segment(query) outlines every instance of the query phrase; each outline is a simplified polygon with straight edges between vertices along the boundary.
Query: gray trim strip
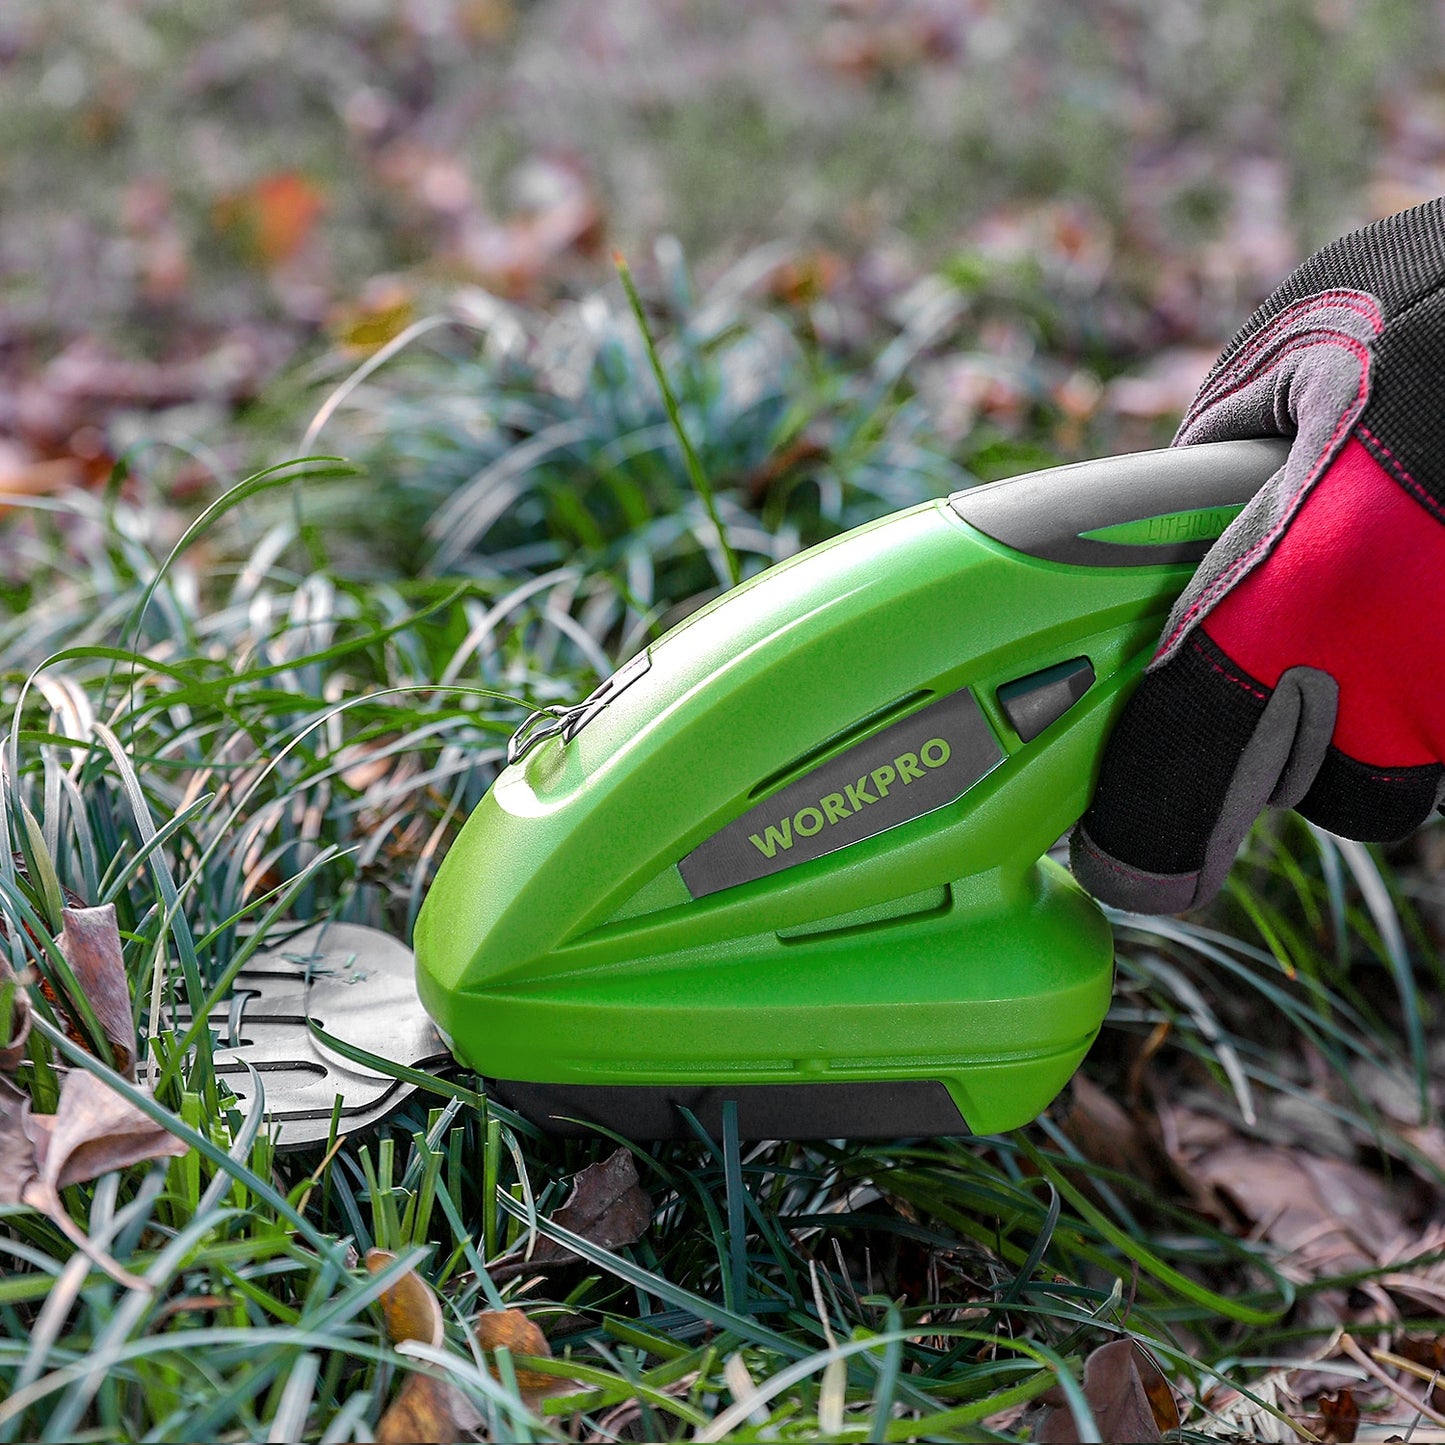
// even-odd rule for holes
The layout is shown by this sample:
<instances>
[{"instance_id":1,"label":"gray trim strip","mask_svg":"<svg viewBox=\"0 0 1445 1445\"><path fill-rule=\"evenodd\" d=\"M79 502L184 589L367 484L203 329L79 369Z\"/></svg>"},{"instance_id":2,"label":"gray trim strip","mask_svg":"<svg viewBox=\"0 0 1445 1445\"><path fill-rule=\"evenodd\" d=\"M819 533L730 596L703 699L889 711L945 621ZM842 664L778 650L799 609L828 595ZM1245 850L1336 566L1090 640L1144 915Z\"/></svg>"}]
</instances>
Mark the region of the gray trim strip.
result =
<instances>
[{"instance_id":1,"label":"gray trim strip","mask_svg":"<svg viewBox=\"0 0 1445 1445\"><path fill-rule=\"evenodd\" d=\"M697 1139L679 1108L687 1108L714 1139L722 1136L724 1102L735 1101L741 1139L879 1138L961 1136L971 1132L942 1081L921 1079L732 1085L561 1085L488 1079L487 1092L551 1134L563 1137L594 1137L593 1123L635 1140Z\"/></svg>"},{"instance_id":2,"label":"gray trim strip","mask_svg":"<svg viewBox=\"0 0 1445 1445\"><path fill-rule=\"evenodd\" d=\"M1214 538L1159 545L1128 545L1082 537L1083 532L1182 511L1240 505L1252 498L1283 465L1291 444L1286 438L1271 438L1176 447L1096 460L1034 473L952 494L947 501L958 516L979 531L1013 549L1044 560L1084 566L1123 567L1199 562L1214 544Z\"/></svg>"},{"instance_id":3,"label":"gray trim strip","mask_svg":"<svg viewBox=\"0 0 1445 1445\"><path fill-rule=\"evenodd\" d=\"M679 870L694 899L819 858L951 804L1006 757L974 697L966 688L911 713L788 784L707 839L679 862Z\"/></svg>"}]
</instances>

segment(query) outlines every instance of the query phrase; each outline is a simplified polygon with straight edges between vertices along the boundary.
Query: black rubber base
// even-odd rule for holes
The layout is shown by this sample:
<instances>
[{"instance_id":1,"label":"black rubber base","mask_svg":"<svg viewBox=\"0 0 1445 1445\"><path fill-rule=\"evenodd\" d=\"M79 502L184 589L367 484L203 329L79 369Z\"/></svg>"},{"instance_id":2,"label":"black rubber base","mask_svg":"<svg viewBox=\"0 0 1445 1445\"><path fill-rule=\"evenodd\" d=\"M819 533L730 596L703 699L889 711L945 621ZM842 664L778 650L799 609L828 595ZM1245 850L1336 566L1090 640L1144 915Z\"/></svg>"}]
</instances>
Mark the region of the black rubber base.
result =
<instances>
[{"instance_id":1,"label":"black rubber base","mask_svg":"<svg viewBox=\"0 0 1445 1445\"><path fill-rule=\"evenodd\" d=\"M678 1106L688 1109L714 1138L722 1137L724 1102L736 1101L739 1136L745 1139L891 1138L966 1135L971 1132L942 1082L927 1080L722 1086L645 1086L569 1085L487 1080L488 1093L547 1132L564 1137L589 1137L598 1124L632 1140L696 1138Z\"/></svg>"}]
</instances>

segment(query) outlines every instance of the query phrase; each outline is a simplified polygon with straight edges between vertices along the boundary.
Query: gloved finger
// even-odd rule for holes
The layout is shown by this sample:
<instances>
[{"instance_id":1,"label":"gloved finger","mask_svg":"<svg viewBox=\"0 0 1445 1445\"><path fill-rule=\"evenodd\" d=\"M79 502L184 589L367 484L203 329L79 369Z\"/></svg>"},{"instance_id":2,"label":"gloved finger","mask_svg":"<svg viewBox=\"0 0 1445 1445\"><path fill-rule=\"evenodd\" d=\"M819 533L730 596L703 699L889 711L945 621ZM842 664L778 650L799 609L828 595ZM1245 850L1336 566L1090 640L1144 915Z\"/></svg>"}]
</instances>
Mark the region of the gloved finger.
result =
<instances>
[{"instance_id":1,"label":"gloved finger","mask_svg":"<svg viewBox=\"0 0 1445 1445\"><path fill-rule=\"evenodd\" d=\"M1319 826L1343 837L1368 842L1385 842L1403 838L1423 824L1441 801L1445 770L1439 763L1383 768L1363 763L1332 746L1328 750L1310 788L1294 806L1302 815Z\"/></svg>"},{"instance_id":2,"label":"gloved finger","mask_svg":"<svg viewBox=\"0 0 1445 1445\"><path fill-rule=\"evenodd\" d=\"M1247 831L1267 803L1290 807L1307 795L1325 758L1334 725L1338 694L1332 677L1313 668L1287 669L1272 690L1239 669L1202 629L1196 629L1174 656L1148 673L1126 707L1107 745L1093 803L1070 839L1074 875L1101 901L1139 912L1176 912L1204 903L1217 892Z\"/></svg>"}]
</instances>

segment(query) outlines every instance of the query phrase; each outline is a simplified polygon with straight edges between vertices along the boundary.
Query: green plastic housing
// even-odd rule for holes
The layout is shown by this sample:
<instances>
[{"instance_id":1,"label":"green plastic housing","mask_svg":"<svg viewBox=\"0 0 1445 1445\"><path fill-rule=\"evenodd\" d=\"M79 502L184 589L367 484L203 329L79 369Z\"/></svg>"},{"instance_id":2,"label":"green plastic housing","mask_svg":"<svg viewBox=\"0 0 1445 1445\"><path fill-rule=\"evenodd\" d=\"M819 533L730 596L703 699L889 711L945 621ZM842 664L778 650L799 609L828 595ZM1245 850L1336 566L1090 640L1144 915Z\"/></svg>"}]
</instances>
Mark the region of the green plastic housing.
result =
<instances>
[{"instance_id":1,"label":"green plastic housing","mask_svg":"<svg viewBox=\"0 0 1445 1445\"><path fill-rule=\"evenodd\" d=\"M1025 479L1059 515L1033 518L1036 497L1014 481L903 510L779 564L703 608L650 646L650 665L567 741L554 737L503 771L452 845L417 921L419 993L460 1059L487 1077L568 1085L724 1085L941 1080L974 1133L998 1132L1026 1122L1048 1104L1083 1058L1109 1006L1113 963L1111 930L1096 904L1045 854L1086 808L1109 727L1153 651L1166 615L1209 540L1207 519L1194 527L1189 547L1130 546L1083 541L1079 563L1029 553L1070 555L1071 537L1166 513L1171 537L1181 534L1175 491L1132 457L1134 485L1118 484L1119 464L1102 461ZM883 728L958 690L969 688L999 745L1003 760L952 803L813 860L694 899L677 864L732 820ZM1030 742L1021 741L997 695L1004 684L1081 657L1094 669L1088 690ZM1220 464L1213 492L1204 460L1204 500L1237 503L1278 464L1278 449ZM988 493L1021 525L1024 541L1010 547L964 519Z\"/></svg>"}]
</instances>

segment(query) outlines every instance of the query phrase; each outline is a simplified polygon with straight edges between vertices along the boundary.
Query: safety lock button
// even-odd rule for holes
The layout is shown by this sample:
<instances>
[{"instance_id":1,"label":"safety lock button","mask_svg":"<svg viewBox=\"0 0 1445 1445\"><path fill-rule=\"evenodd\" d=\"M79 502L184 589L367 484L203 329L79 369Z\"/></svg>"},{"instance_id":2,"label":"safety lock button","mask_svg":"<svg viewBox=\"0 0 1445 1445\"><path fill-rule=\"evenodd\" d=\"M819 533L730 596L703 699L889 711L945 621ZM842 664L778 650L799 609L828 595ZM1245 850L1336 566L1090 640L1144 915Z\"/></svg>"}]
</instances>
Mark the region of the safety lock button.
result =
<instances>
[{"instance_id":1,"label":"safety lock button","mask_svg":"<svg viewBox=\"0 0 1445 1445\"><path fill-rule=\"evenodd\" d=\"M1062 715L1082 697L1095 680L1094 671L1088 657L1079 657L1052 666L1001 685L997 690L998 702L1023 743L1031 741Z\"/></svg>"}]
</instances>

